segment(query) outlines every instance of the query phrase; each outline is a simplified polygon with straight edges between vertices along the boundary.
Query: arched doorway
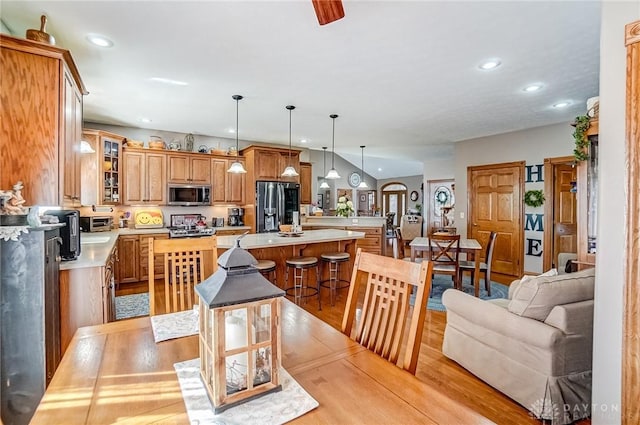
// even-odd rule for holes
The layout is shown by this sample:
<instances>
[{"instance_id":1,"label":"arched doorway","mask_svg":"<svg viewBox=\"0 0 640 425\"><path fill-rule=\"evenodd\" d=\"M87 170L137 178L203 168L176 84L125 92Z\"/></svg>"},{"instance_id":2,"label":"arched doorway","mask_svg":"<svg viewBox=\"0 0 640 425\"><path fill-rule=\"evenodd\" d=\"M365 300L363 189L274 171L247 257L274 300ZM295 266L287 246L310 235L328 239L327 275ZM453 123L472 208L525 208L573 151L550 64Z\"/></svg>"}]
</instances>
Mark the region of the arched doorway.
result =
<instances>
[{"instance_id":1,"label":"arched doorway","mask_svg":"<svg viewBox=\"0 0 640 425\"><path fill-rule=\"evenodd\" d=\"M407 188L404 184L391 182L385 185L381 188L381 190L383 201L383 216L390 212L394 212L395 214L393 225L398 227L400 218L405 214L407 207Z\"/></svg>"}]
</instances>

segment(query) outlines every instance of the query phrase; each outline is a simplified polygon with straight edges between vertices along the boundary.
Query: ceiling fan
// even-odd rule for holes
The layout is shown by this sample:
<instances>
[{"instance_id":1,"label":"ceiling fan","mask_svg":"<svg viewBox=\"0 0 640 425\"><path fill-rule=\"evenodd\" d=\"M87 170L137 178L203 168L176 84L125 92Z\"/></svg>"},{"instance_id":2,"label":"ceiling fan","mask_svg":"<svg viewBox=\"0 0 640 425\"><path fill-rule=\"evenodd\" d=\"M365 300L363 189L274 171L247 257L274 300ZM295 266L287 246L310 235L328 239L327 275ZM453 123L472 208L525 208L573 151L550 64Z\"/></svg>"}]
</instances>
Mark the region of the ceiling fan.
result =
<instances>
[{"instance_id":1,"label":"ceiling fan","mask_svg":"<svg viewBox=\"0 0 640 425\"><path fill-rule=\"evenodd\" d=\"M313 5L320 25L325 25L340 19L345 16L343 7L342 0L312 0Z\"/></svg>"}]
</instances>

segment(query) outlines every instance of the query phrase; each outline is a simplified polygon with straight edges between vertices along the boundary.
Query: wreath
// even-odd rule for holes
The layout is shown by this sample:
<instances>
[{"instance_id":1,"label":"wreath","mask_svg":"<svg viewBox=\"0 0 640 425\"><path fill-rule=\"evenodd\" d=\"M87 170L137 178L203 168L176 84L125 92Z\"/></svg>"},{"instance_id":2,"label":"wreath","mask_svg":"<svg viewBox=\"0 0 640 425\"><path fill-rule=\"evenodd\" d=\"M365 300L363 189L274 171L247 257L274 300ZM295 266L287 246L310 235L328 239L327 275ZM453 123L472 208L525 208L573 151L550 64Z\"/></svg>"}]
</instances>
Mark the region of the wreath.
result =
<instances>
[{"instance_id":1,"label":"wreath","mask_svg":"<svg viewBox=\"0 0 640 425\"><path fill-rule=\"evenodd\" d=\"M542 190L530 190L525 192L524 198L524 202L527 206L534 207L539 207L543 205L545 198Z\"/></svg>"},{"instance_id":2,"label":"wreath","mask_svg":"<svg viewBox=\"0 0 640 425\"><path fill-rule=\"evenodd\" d=\"M438 188L435 193L435 201L440 205L444 205L448 202L449 198L449 194L447 189L445 188Z\"/></svg>"}]
</instances>

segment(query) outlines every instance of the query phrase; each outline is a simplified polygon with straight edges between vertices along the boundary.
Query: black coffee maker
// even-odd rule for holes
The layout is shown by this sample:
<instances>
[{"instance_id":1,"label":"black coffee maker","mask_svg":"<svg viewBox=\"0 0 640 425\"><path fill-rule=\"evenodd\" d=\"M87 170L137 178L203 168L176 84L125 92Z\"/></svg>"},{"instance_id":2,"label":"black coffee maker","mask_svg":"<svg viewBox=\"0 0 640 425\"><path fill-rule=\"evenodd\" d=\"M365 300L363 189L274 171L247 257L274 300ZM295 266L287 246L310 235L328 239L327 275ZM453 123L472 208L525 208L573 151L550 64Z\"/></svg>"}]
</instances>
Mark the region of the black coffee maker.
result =
<instances>
[{"instance_id":1,"label":"black coffee maker","mask_svg":"<svg viewBox=\"0 0 640 425\"><path fill-rule=\"evenodd\" d=\"M81 252L80 229L80 223L79 225L80 216L78 210L52 210L44 212L44 214L58 217L59 222L66 225L60 229L60 236L62 241L61 245L60 254L63 261L68 261L77 259Z\"/></svg>"},{"instance_id":2,"label":"black coffee maker","mask_svg":"<svg viewBox=\"0 0 640 425\"><path fill-rule=\"evenodd\" d=\"M243 226L244 224L243 218L244 214L244 208L238 208L232 207L234 208L228 208L228 225L231 226Z\"/></svg>"}]
</instances>

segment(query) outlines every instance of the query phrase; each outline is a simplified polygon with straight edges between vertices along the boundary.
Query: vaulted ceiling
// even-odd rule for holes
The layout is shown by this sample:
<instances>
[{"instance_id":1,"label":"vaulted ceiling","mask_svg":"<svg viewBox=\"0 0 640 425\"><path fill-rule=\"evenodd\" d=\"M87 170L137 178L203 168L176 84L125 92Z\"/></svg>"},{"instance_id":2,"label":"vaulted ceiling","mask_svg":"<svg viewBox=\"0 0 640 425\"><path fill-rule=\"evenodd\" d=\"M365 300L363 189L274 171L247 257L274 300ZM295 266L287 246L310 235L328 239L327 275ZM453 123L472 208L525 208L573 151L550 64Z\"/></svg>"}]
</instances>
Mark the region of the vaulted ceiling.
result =
<instances>
[{"instance_id":1,"label":"vaulted ceiling","mask_svg":"<svg viewBox=\"0 0 640 425\"><path fill-rule=\"evenodd\" d=\"M344 1L345 18L320 27L310 0L278 1L2 1L2 22L17 36L24 36L27 28L38 28L40 13L48 16L47 32L55 36L58 46L70 49L90 93L85 99L85 121L233 138L236 114L233 93L246 96L240 104L240 139L288 144L288 103L297 106L293 114L293 145L315 149L331 145L331 113L340 114L336 122L336 153L360 165L360 145L366 145L366 172L377 178L422 174L421 159L452 155L448 144L467 139L569 121L586 110L585 99L598 95L600 2L591 1L511 2L491 1ZM113 41L113 47L98 47L88 42L87 34L100 34ZM498 59L501 66L489 71L478 68L487 59ZM536 92L526 92L522 89L535 82L543 86ZM170 84L152 78L173 80L187 85ZM552 106L561 102L570 102L564 109Z\"/></svg>"}]
</instances>

